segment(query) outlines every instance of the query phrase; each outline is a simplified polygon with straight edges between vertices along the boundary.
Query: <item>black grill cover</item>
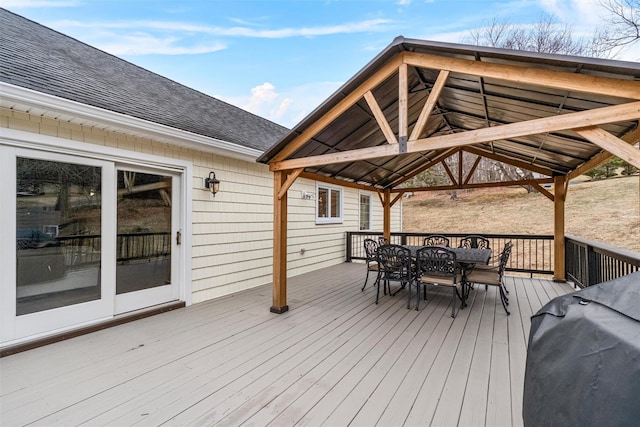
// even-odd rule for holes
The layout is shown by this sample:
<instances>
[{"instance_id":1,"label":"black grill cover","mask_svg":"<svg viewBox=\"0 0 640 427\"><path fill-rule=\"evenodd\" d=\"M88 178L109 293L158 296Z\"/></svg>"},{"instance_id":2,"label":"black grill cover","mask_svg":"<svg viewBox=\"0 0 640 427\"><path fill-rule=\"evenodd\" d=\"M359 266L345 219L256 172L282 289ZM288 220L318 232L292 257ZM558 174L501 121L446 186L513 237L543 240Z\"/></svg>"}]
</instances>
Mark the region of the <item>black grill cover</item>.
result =
<instances>
[{"instance_id":1,"label":"black grill cover","mask_svg":"<svg viewBox=\"0 0 640 427\"><path fill-rule=\"evenodd\" d=\"M555 298L539 310L532 318L526 364L523 405L523 418L525 426L640 426L640 271L630 275Z\"/></svg>"}]
</instances>

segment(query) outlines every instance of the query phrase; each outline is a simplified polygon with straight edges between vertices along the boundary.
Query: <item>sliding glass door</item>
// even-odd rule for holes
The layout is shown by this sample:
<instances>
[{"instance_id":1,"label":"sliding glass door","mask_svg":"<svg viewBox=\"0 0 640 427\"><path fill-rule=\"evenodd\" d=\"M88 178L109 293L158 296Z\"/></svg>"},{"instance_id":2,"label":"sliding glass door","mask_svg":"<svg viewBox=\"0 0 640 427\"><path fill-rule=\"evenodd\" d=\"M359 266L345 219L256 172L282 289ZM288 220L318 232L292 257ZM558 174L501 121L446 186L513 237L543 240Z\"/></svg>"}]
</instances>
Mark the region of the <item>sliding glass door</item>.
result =
<instances>
[{"instance_id":1,"label":"sliding glass door","mask_svg":"<svg viewBox=\"0 0 640 427\"><path fill-rule=\"evenodd\" d=\"M176 172L125 166L108 161L11 147L0 146L0 174L3 184L0 200L0 224L2 231L0 269L3 277L0 292L0 342L5 343L29 337L36 337L110 318L115 315L175 300L180 296L178 283L180 240L181 175Z\"/></svg>"}]
</instances>

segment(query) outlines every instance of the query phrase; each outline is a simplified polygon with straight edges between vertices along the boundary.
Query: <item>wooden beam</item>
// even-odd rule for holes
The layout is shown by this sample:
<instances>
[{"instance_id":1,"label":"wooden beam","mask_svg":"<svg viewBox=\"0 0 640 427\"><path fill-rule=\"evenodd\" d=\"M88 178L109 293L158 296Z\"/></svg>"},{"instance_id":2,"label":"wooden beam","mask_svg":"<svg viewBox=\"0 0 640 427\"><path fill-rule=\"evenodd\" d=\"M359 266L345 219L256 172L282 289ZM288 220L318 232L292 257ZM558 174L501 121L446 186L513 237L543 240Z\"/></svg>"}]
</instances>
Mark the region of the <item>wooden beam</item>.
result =
<instances>
[{"instance_id":1,"label":"wooden beam","mask_svg":"<svg viewBox=\"0 0 640 427\"><path fill-rule=\"evenodd\" d=\"M302 172L305 169L299 168L289 172L286 181L283 185L278 194L278 199L281 199Z\"/></svg>"},{"instance_id":2,"label":"wooden beam","mask_svg":"<svg viewBox=\"0 0 640 427\"><path fill-rule=\"evenodd\" d=\"M613 156L612 154L607 151L604 151L597 154L592 158L586 162L581 165L573 171L568 174L568 179L571 180L583 174L596 167L607 160ZM633 130L627 133L620 138L627 143L633 145L640 141L640 125Z\"/></svg>"},{"instance_id":3,"label":"wooden beam","mask_svg":"<svg viewBox=\"0 0 640 427\"><path fill-rule=\"evenodd\" d=\"M348 94L318 120L313 123L298 136L290 142L274 157L273 161L280 161L287 158L296 151L303 145L325 128L332 122L351 107L363 97L365 93L375 88L390 76L397 71L402 62L402 56L399 55L389 61L358 87Z\"/></svg>"},{"instance_id":4,"label":"wooden beam","mask_svg":"<svg viewBox=\"0 0 640 427\"><path fill-rule=\"evenodd\" d=\"M554 179L554 262L554 281L564 282L566 280L565 269L565 206L567 183L566 176L556 176Z\"/></svg>"},{"instance_id":5,"label":"wooden beam","mask_svg":"<svg viewBox=\"0 0 640 427\"><path fill-rule=\"evenodd\" d=\"M553 202L555 198L554 194L550 192L538 183L536 182L531 182L531 186L533 187L539 192L545 196L550 200Z\"/></svg>"},{"instance_id":6,"label":"wooden beam","mask_svg":"<svg viewBox=\"0 0 640 427\"><path fill-rule=\"evenodd\" d=\"M483 156L477 155L475 161L466 178L463 183L464 184L468 184L472 177L480 162Z\"/></svg>"},{"instance_id":7,"label":"wooden beam","mask_svg":"<svg viewBox=\"0 0 640 427\"><path fill-rule=\"evenodd\" d=\"M404 145L408 139L408 97L409 99L408 90L408 66L402 63L399 67L399 77L398 110L398 141Z\"/></svg>"},{"instance_id":8,"label":"wooden beam","mask_svg":"<svg viewBox=\"0 0 640 427\"><path fill-rule=\"evenodd\" d=\"M273 304L270 309L271 312L280 314L288 311L287 298L287 216L288 197L285 191L282 197L278 197L281 191L286 181L286 173L283 171L274 172L274 213L273 236Z\"/></svg>"},{"instance_id":9,"label":"wooden beam","mask_svg":"<svg viewBox=\"0 0 640 427\"><path fill-rule=\"evenodd\" d=\"M327 183L345 187L363 190L368 191L380 191L376 188L371 186L356 183L326 176L309 172L302 172L299 177L316 181Z\"/></svg>"},{"instance_id":10,"label":"wooden beam","mask_svg":"<svg viewBox=\"0 0 640 427\"><path fill-rule=\"evenodd\" d=\"M531 179L508 181L477 183L473 183L458 185L435 186L427 187L412 187L392 190L393 193L404 192L442 191L465 189L492 188L497 187L522 186L533 185L533 183L544 184L554 183L553 178L541 178L537 179Z\"/></svg>"},{"instance_id":11,"label":"wooden beam","mask_svg":"<svg viewBox=\"0 0 640 427\"><path fill-rule=\"evenodd\" d=\"M446 158L454 154L460 149L454 148L446 151L435 157L426 164L417 169L413 170L410 174L396 181L392 185L392 187L396 187L401 184L409 180L419 174L427 170L436 164L442 161Z\"/></svg>"},{"instance_id":12,"label":"wooden beam","mask_svg":"<svg viewBox=\"0 0 640 427\"><path fill-rule=\"evenodd\" d=\"M414 140L419 139L425 127L440 94L445 85L449 72L446 70L442 70L439 74L433 86L417 121L410 136L409 140Z\"/></svg>"},{"instance_id":13,"label":"wooden beam","mask_svg":"<svg viewBox=\"0 0 640 427\"><path fill-rule=\"evenodd\" d=\"M640 169L640 152L632 146L608 132L596 126L583 127L585 128L573 129L576 133L626 162Z\"/></svg>"},{"instance_id":14,"label":"wooden beam","mask_svg":"<svg viewBox=\"0 0 640 427\"><path fill-rule=\"evenodd\" d=\"M463 165L464 167L463 160L463 152L461 149L458 154L458 176L457 183L462 183L463 181Z\"/></svg>"},{"instance_id":15,"label":"wooden beam","mask_svg":"<svg viewBox=\"0 0 640 427\"><path fill-rule=\"evenodd\" d=\"M397 194L393 200L391 202L391 207L393 207L402 197L403 193L399 193L401 194Z\"/></svg>"},{"instance_id":16,"label":"wooden beam","mask_svg":"<svg viewBox=\"0 0 640 427\"><path fill-rule=\"evenodd\" d=\"M473 145L492 141L578 128L586 122L595 125L628 120L634 120L640 117L640 102L630 103L584 111L553 116L544 118L451 134L431 137L408 142L407 153L416 153L426 151ZM292 169L303 167L317 166L393 156L398 155L398 145L385 145L295 159L280 161L273 161L270 165L271 171Z\"/></svg>"},{"instance_id":17,"label":"wooden beam","mask_svg":"<svg viewBox=\"0 0 640 427\"><path fill-rule=\"evenodd\" d=\"M385 189L383 195L384 195L383 210L383 234L386 239L390 242L391 234L391 203L390 194L391 194L389 189Z\"/></svg>"},{"instance_id":18,"label":"wooden beam","mask_svg":"<svg viewBox=\"0 0 640 427\"><path fill-rule=\"evenodd\" d=\"M459 184L458 180L457 182L453 174L444 160L441 162L453 185L459 185Z\"/></svg>"},{"instance_id":19,"label":"wooden beam","mask_svg":"<svg viewBox=\"0 0 640 427\"><path fill-rule=\"evenodd\" d=\"M640 99L640 84L633 80L626 80L568 72L557 71L528 67L470 60L412 52L404 52L403 57L406 64L416 67L450 71L488 78L492 78L537 86L541 86L558 89L565 91L574 91L612 96L627 99Z\"/></svg>"},{"instance_id":20,"label":"wooden beam","mask_svg":"<svg viewBox=\"0 0 640 427\"><path fill-rule=\"evenodd\" d=\"M380 128L386 139L389 144L395 144L398 142L393 131L388 123L384 114L371 91L369 91L363 95L376 120Z\"/></svg>"},{"instance_id":21,"label":"wooden beam","mask_svg":"<svg viewBox=\"0 0 640 427\"><path fill-rule=\"evenodd\" d=\"M463 147L463 151L493 160L497 161L517 167L526 170L549 176L553 176L553 171L547 168L540 167L520 160L510 158L503 155L499 154L476 147L473 146Z\"/></svg>"}]
</instances>

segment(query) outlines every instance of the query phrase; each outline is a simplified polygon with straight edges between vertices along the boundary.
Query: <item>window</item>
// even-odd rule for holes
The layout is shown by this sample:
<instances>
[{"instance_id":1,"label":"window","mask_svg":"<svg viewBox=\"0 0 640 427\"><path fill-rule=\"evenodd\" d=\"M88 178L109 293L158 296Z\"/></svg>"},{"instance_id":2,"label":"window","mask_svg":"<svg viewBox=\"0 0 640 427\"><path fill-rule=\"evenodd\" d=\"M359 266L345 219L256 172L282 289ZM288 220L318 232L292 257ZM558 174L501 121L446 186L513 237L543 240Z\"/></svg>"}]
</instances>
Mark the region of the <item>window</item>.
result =
<instances>
[{"instance_id":1,"label":"window","mask_svg":"<svg viewBox=\"0 0 640 427\"><path fill-rule=\"evenodd\" d=\"M328 186L324 184L317 184L317 195L318 193L316 208L316 223L320 224L327 223L342 223L342 189L335 187Z\"/></svg>"},{"instance_id":2,"label":"window","mask_svg":"<svg viewBox=\"0 0 640 427\"><path fill-rule=\"evenodd\" d=\"M360 194L359 201L359 230L371 230L371 196L368 194Z\"/></svg>"}]
</instances>

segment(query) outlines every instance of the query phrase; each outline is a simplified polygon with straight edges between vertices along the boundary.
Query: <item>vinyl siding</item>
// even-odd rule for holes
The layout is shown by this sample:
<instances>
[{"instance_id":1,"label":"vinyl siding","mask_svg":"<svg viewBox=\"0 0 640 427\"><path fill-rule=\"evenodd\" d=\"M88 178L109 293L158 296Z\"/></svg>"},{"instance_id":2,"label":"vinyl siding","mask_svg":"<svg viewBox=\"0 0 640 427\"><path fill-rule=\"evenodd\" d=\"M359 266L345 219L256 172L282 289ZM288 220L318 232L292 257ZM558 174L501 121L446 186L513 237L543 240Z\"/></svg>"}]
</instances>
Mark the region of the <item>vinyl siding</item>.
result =
<instances>
[{"instance_id":1,"label":"vinyl siding","mask_svg":"<svg viewBox=\"0 0 640 427\"><path fill-rule=\"evenodd\" d=\"M191 267L192 273L192 301L196 303L272 282L273 196L273 177L267 166L190 149L71 122L74 117L60 117L56 119L0 108L0 126L17 130L71 140L80 143L96 144L124 150L144 158L144 153L191 162L193 166L193 200L191 201L193 226ZM316 194L316 182L299 178L288 192L288 277L339 264L345 260L345 232L358 230L359 219L359 191L343 187L343 223L316 225L315 220L315 199L301 199L302 191ZM382 231L383 211L377 196L372 192L372 230ZM215 197L203 189L203 180L212 169L221 182L220 191ZM392 231L401 231L401 202L392 208Z\"/></svg>"}]
</instances>

